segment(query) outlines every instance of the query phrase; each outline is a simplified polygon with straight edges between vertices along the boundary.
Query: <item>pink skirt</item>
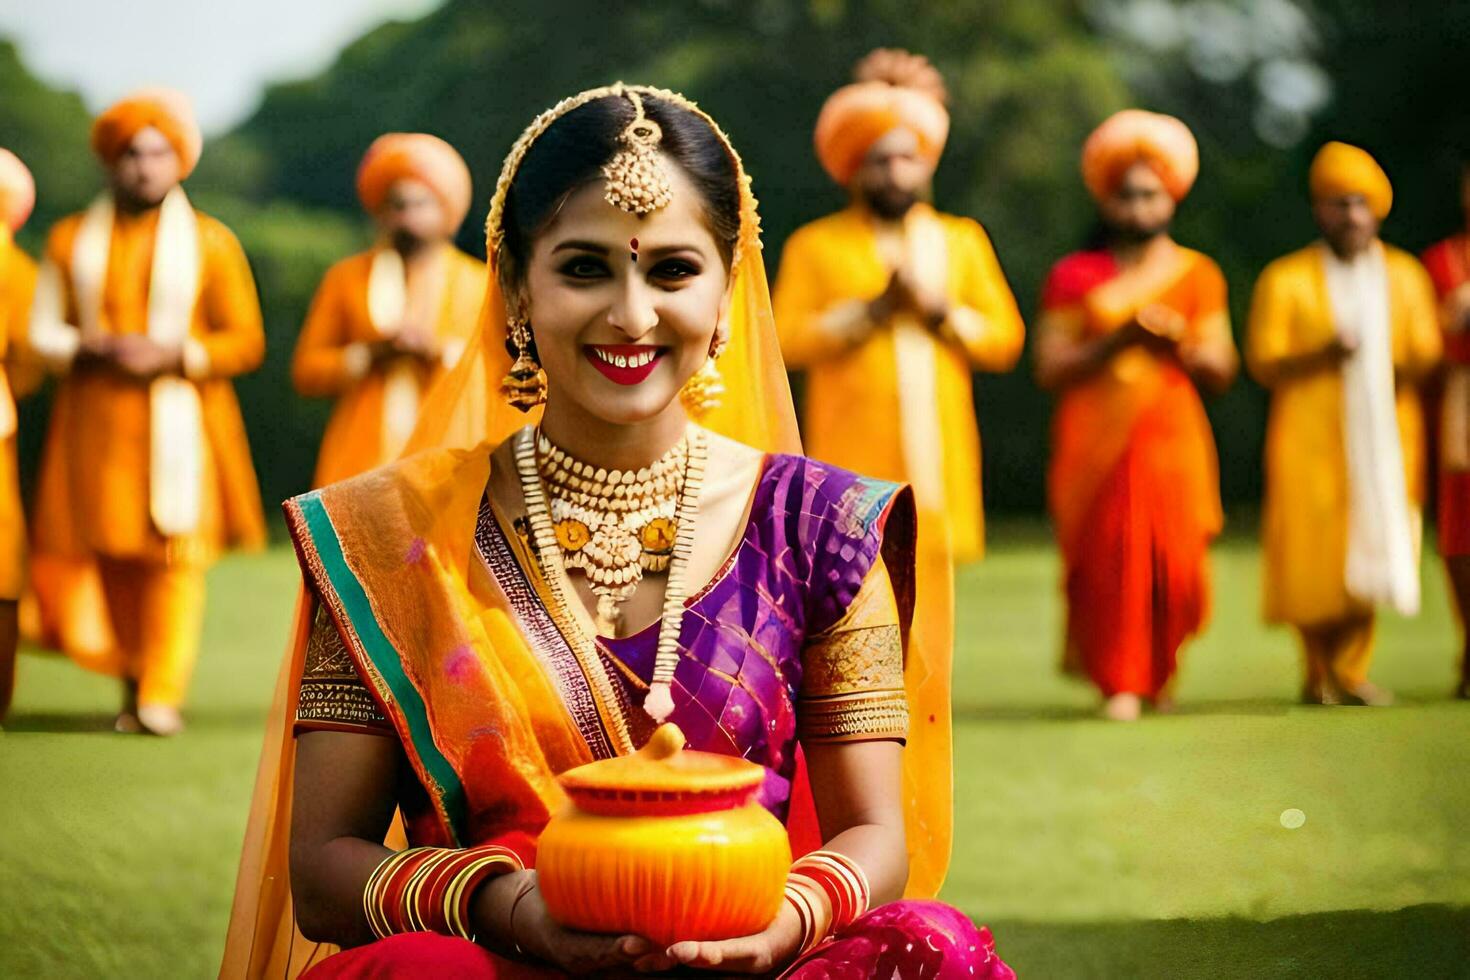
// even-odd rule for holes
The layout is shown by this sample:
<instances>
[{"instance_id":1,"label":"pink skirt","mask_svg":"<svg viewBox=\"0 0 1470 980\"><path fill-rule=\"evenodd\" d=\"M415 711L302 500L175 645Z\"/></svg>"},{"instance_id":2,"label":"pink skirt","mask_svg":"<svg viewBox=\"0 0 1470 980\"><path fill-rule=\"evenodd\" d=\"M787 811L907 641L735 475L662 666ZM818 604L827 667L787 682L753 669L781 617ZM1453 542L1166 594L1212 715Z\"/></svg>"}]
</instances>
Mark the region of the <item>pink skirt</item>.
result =
<instances>
[{"instance_id":1,"label":"pink skirt","mask_svg":"<svg viewBox=\"0 0 1470 980\"><path fill-rule=\"evenodd\" d=\"M1016 974L997 956L990 930L976 927L962 912L938 902L913 900L889 903L862 916L840 935L814 949L780 974L781 980L865 980L872 977L921 977L937 980L1014 980ZM559 980L567 975L552 968L517 962L497 955L467 940L430 933L405 933L333 955L305 973L302 980L395 980L433 976L453 977L468 980Z\"/></svg>"}]
</instances>

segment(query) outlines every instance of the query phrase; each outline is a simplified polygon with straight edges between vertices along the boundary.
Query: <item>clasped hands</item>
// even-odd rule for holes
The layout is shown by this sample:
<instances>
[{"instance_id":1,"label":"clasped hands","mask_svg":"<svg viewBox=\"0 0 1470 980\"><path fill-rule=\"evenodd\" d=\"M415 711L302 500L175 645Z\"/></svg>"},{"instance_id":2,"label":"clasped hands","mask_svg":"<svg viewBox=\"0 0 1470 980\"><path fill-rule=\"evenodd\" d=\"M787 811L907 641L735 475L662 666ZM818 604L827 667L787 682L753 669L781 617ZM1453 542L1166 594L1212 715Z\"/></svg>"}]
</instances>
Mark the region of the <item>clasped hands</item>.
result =
<instances>
[{"instance_id":1,"label":"clasped hands","mask_svg":"<svg viewBox=\"0 0 1470 980\"><path fill-rule=\"evenodd\" d=\"M1123 329L1126 344L1136 344L1156 353L1176 356L1186 370L1191 372L1204 364L1206 357L1200 346L1188 336L1189 321L1182 313L1166 305L1154 303L1143 306Z\"/></svg>"},{"instance_id":2,"label":"clasped hands","mask_svg":"<svg viewBox=\"0 0 1470 980\"><path fill-rule=\"evenodd\" d=\"M84 338L78 348L77 359L79 364L92 364L108 367L127 377L139 380L151 380L162 375L181 374L183 370L183 346L162 344L142 334L103 334Z\"/></svg>"},{"instance_id":3,"label":"clasped hands","mask_svg":"<svg viewBox=\"0 0 1470 980\"><path fill-rule=\"evenodd\" d=\"M915 314L932 329L937 329L947 318L949 311L949 301L942 291L930 289L919 283L909 268L901 266L892 273L883 293L869 303L869 319L875 323L883 323L897 313L907 311Z\"/></svg>"},{"instance_id":4,"label":"clasped hands","mask_svg":"<svg viewBox=\"0 0 1470 980\"><path fill-rule=\"evenodd\" d=\"M438 342L431 332L411 324L405 324L391 336L371 343L369 349L374 363L381 361L404 357L416 359L428 363L439 360L441 352Z\"/></svg>"},{"instance_id":5,"label":"clasped hands","mask_svg":"<svg viewBox=\"0 0 1470 980\"><path fill-rule=\"evenodd\" d=\"M535 871L523 871L498 877L485 885L476 896L474 914L480 936L492 935L502 949L512 947L576 976L635 972L655 973L681 967L715 971L727 974L765 974L789 963L798 955L802 936L801 923L789 902L783 901L776 919L761 933L723 941L683 941L663 949L644 937L589 934L567 929L551 918L537 886Z\"/></svg>"}]
</instances>

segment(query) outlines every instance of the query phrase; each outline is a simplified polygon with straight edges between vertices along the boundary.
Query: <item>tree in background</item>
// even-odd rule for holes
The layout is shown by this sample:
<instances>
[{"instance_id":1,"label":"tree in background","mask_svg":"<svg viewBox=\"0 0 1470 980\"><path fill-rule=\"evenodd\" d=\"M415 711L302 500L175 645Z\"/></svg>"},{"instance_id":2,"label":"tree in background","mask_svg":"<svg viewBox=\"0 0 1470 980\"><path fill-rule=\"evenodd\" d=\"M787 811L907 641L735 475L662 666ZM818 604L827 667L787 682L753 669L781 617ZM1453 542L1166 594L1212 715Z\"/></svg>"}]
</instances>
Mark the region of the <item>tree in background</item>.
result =
<instances>
[{"instance_id":1,"label":"tree in background","mask_svg":"<svg viewBox=\"0 0 1470 980\"><path fill-rule=\"evenodd\" d=\"M1385 235L1416 249L1455 225L1455 161L1470 144L1470 118L1451 97L1462 85L1470 11L1465 4L1384 4L1370 0L931 0L731 0L611 6L591 0L450 1L416 22L383 24L346 48L332 67L314 78L271 87L255 114L234 132L210 143L189 188L199 205L237 228L258 276L271 345L267 365L239 386L268 501L306 488L325 413L289 394L287 360L314 284L332 258L365 244L370 234L353 199L353 168L372 139L387 130L428 131L460 149L475 175L476 212L487 204L502 157L527 120L561 96L620 77L679 89L702 103L726 126L755 178L771 268L791 229L842 204L813 157L810 132L823 99L870 48L889 44L924 52L942 69L953 93L953 132L935 183L948 208L980 219L991 233L1023 312L1032 315L1046 268L1088 236L1093 215L1075 165L1079 146L1095 123L1130 103L1180 116L1199 136L1203 169L1192 203L1177 229L1180 240L1218 258L1229 281L1235 322L1241 325L1253 278L1269 259L1314 235L1302 192L1310 154L1329 137L1360 143L1384 162L1399 193ZM98 186L85 148L87 115L74 95L54 93L24 73L11 46L0 47L0 137L31 164L41 188L37 227L84 204ZM1023 370L978 385L979 410L987 430L988 507L1039 513L1050 402ZM1246 383L1212 404L1227 502L1253 505L1258 498L1265 395ZM461 231L460 245L483 256L477 220ZM37 411L27 410L25 447L33 445Z\"/></svg>"}]
</instances>

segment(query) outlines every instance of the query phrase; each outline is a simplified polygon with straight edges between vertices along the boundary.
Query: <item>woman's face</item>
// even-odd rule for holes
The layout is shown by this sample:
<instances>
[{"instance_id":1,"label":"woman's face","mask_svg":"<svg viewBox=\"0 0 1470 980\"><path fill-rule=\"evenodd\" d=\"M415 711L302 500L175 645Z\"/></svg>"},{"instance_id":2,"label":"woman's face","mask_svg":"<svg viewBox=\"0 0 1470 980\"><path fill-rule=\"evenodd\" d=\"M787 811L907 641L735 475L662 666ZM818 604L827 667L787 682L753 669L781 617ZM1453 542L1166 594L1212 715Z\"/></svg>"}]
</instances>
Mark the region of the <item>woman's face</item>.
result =
<instances>
[{"instance_id":1,"label":"woman's face","mask_svg":"<svg viewBox=\"0 0 1470 980\"><path fill-rule=\"evenodd\" d=\"M728 274L715 239L703 218L701 197L678 166L665 158L674 194L668 206L639 218L606 202L601 180L574 191L549 225L533 240L523 300L547 383L549 404L566 398L585 414L616 425L650 421L670 410L683 411L676 399L681 388L708 356L717 328L723 331L728 309Z\"/></svg>"}]
</instances>

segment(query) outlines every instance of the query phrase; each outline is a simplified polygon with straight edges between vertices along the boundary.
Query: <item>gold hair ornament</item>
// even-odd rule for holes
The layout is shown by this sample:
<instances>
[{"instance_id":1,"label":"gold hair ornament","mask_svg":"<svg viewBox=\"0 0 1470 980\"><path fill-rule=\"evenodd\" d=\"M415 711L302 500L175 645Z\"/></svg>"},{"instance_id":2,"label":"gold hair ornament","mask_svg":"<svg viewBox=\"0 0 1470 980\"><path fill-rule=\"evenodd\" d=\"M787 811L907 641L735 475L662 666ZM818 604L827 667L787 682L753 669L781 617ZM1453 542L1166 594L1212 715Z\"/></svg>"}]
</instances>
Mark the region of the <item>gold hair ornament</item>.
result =
<instances>
[{"instance_id":1,"label":"gold hair ornament","mask_svg":"<svg viewBox=\"0 0 1470 980\"><path fill-rule=\"evenodd\" d=\"M628 98L630 93L658 98L696 114L710 126L733 161L740 189L740 231L732 259L732 268L736 268L748 250L760 249L760 231L756 200L751 189L751 180L728 137L714 120L689 99L669 90L639 85L632 86L620 83L588 90L563 100L539 115L516 140L505 159L491 202L486 223L487 256L497 268L502 264L500 252L504 242L504 209L507 196L526 154L534 143L556 120L582 106L599 99L612 96Z\"/></svg>"},{"instance_id":2,"label":"gold hair ornament","mask_svg":"<svg viewBox=\"0 0 1470 980\"><path fill-rule=\"evenodd\" d=\"M663 134L659 124L646 116L642 99L638 92L628 89L626 95L633 106L636 115L620 135L619 140L623 147L601 170L606 180L605 201L631 214L644 215L665 207L672 198L670 177L658 150Z\"/></svg>"}]
</instances>

